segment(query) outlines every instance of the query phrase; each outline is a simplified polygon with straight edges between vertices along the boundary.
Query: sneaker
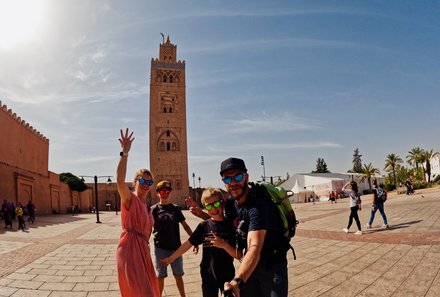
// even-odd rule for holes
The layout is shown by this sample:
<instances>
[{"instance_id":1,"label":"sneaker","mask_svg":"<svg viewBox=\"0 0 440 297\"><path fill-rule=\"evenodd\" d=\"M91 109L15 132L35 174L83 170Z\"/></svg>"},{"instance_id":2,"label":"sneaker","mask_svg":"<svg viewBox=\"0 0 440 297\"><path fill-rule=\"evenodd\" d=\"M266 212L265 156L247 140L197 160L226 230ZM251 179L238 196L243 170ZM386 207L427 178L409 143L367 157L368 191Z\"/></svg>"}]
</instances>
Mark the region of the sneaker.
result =
<instances>
[{"instance_id":1,"label":"sneaker","mask_svg":"<svg viewBox=\"0 0 440 297\"><path fill-rule=\"evenodd\" d=\"M389 229L389 225L388 224L384 224L382 227L382 228L387 229Z\"/></svg>"},{"instance_id":2,"label":"sneaker","mask_svg":"<svg viewBox=\"0 0 440 297\"><path fill-rule=\"evenodd\" d=\"M372 227L372 225L368 224L366 224L366 228L371 229Z\"/></svg>"},{"instance_id":3,"label":"sneaker","mask_svg":"<svg viewBox=\"0 0 440 297\"><path fill-rule=\"evenodd\" d=\"M362 235L362 231L361 230L357 230L359 231L355 232L355 235Z\"/></svg>"},{"instance_id":4,"label":"sneaker","mask_svg":"<svg viewBox=\"0 0 440 297\"><path fill-rule=\"evenodd\" d=\"M341 229L346 233L349 233L349 230L346 228Z\"/></svg>"}]
</instances>

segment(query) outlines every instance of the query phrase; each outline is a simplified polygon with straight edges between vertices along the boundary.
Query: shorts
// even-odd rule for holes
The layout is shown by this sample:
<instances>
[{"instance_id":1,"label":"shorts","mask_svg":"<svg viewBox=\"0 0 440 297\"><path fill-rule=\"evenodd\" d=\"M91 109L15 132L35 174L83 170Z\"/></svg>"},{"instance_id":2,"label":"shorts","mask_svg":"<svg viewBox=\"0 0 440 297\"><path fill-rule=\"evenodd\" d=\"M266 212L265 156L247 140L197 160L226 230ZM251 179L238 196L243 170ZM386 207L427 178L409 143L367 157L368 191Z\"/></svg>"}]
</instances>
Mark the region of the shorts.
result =
<instances>
[{"instance_id":1,"label":"shorts","mask_svg":"<svg viewBox=\"0 0 440 297\"><path fill-rule=\"evenodd\" d=\"M155 264L156 276L159 278L165 278L168 276L167 273L167 269L168 265L162 265L159 260L166 258L170 256L174 253L175 250L167 250L159 248L155 246ZM182 256L179 256L174 262L170 264L173 272L174 277L175 276L180 276L180 277L184 275L183 266L183 260Z\"/></svg>"}]
</instances>

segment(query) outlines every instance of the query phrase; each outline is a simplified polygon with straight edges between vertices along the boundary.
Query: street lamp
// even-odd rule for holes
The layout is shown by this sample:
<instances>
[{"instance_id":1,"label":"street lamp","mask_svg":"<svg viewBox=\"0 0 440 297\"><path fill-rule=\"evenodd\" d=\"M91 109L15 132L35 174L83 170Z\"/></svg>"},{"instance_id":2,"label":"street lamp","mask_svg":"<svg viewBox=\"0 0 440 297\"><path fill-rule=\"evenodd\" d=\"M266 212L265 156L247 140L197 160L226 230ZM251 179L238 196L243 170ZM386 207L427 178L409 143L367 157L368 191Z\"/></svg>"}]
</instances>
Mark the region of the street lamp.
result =
<instances>
[{"instance_id":1,"label":"street lamp","mask_svg":"<svg viewBox=\"0 0 440 297\"><path fill-rule=\"evenodd\" d=\"M263 167L263 177L262 175L263 180L264 182L266 177L265 173L265 169L264 158L265 157L261 156L261 164Z\"/></svg>"},{"instance_id":2,"label":"street lamp","mask_svg":"<svg viewBox=\"0 0 440 297\"><path fill-rule=\"evenodd\" d=\"M195 173L192 173L193 181L193 189L195 189Z\"/></svg>"},{"instance_id":3,"label":"street lamp","mask_svg":"<svg viewBox=\"0 0 440 297\"><path fill-rule=\"evenodd\" d=\"M201 188L201 177L198 177L199 184L199 188Z\"/></svg>"},{"instance_id":4,"label":"street lamp","mask_svg":"<svg viewBox=\"0 0 440 297\"><path fill-rule=\"evenodd\" d=\"M101 223L101 221L99 219L99 212L98 201L98 197L97 184L98 178L102 178L107 177L107 183L110 183L111 181L111 177L113 176L96 176L98 175L92 176L82 175L81 177L81 181L84 182L84 177L94 178L95 197L95 202L96 216L97 220L96 223Z\"/></svg>"}]
</instances>

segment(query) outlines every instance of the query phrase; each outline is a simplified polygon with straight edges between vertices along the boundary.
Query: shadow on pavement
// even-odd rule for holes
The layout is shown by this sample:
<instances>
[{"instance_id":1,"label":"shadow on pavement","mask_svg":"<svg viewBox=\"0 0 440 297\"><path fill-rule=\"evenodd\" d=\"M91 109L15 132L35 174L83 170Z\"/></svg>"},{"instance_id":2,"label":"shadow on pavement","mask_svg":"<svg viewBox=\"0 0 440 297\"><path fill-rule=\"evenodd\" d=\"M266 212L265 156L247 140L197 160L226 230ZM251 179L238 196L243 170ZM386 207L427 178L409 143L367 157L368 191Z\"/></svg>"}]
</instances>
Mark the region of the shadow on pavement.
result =
<instances>
[{"instance_id":1,"label":"shadow on pavement","mask_svg":"<svg viewBox=\"0 0 440 297\"><path fill-rule=\"evenodd\" d=\"M423 220L415 220L413 221L405 222L398 224L393 225L389 225L389 228L367 229L369 232L367 233L375 233L380 232L393 230L407 228L411 226L409 225L417 224L423 222Z\"/></svg>"}]
</instances>

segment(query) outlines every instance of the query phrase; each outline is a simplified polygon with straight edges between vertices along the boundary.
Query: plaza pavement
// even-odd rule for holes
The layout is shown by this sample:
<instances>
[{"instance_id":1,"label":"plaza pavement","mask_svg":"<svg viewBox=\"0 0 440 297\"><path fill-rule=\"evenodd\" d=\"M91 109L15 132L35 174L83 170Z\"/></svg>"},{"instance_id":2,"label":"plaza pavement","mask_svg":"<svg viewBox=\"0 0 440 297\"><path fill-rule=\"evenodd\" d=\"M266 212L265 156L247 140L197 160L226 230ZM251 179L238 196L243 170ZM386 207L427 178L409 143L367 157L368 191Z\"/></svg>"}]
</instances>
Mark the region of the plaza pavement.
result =
<instances>
[{"instance_id":1,"label":"plaza pavement","mask_svg":"<svg viewBox=\"0 0 440 297\"><path fill-rule=\"evenodd\" d=\"M364 235L354 235L354 225L347 235L340 230L346 226L349 212L347 199L343 199L334 204L323 202L293 205L300 222L293 244L298 258L295 262L289 253L289 296L418 296L435 297L440 296L440 189L419 190L412 196L390 194L389 199L386 203L386 211L391 229L381 230L382 220L378 212L372 228L368 230L364 228L369 216L370 197L363 196L364 208L360 214ZM115 264L115 252L121 228L120 217L113 212L100 212L101 224L96 224L96 214L37 216L36 222L24 232L16 231L18 222L14 223L15 231L5 230L0 224L0 296L99 297L119 296ZM200 254L196 256L189 252L184 257L186 296L201 296L199 270ZM178 296L177 289L171 276L165 280L164 296ZM198 220L185 211L188 224L194 228ZM182 230L182 239L186 240L186 233Z\"/></svg>"}]
</instances>

